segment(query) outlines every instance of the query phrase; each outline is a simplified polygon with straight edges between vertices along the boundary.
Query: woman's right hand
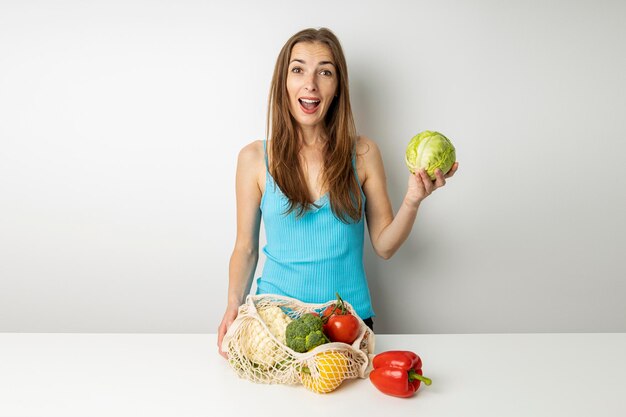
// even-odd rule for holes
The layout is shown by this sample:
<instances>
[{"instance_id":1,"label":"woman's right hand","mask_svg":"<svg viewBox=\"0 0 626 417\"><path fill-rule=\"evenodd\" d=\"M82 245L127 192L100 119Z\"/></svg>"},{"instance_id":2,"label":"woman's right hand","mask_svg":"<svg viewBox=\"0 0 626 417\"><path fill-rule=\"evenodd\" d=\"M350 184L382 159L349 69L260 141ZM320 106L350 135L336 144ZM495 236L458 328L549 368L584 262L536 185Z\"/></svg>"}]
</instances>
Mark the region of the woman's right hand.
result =
<instances>
[{"instance_id":1,"label":"woman's right hand","mask_svg":"<svg viewBox=\"0 0 626 417\"><path fill-rule=\"evenodd\" d=\"M219 354L227 359L228 357L227 353L222 351L221 347L222 345L222 341L228 329L233 322L236 318L238 314L238 306L231 306L229 305L226 310L221 323L218 329L218 337L217 341Z\"/></svg>"}]
</instances>

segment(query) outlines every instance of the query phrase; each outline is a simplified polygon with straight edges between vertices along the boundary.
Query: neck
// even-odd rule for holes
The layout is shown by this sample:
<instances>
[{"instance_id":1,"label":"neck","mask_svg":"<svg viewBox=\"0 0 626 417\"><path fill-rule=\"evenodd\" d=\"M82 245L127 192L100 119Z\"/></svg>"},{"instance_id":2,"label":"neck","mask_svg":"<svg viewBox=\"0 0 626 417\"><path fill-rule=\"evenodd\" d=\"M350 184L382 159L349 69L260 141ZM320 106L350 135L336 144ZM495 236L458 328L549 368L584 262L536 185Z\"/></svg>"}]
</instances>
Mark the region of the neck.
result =
<instances>
[{"instance_id":1,"label":"neck","mask_svg":"<svg viewBox=\"0 0 626 417\"><path fill-rule=\"evenodd\" d=\"M326 143L326 139L323 134L323 130L318 126L310 127L302 126L300 132L299 139L303 147L304 146L314 146L319 144Z\"/></svg>"}]
</instances>

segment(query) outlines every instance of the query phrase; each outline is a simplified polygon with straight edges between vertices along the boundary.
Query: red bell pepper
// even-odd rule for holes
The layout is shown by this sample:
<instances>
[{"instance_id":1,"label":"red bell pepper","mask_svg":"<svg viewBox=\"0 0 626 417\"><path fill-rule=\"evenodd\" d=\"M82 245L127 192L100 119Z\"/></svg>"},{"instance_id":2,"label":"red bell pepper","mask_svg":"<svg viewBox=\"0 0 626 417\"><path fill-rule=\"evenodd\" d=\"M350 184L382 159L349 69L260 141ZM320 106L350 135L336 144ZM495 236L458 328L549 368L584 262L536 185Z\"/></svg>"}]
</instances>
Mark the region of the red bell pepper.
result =
<instances>
[{"instance_id":1,"label":"red bell pepper","mask_svg":"<svg viewBox=\"0 0 626 417\"><path fill-rule=\"evenodd\" d=\"M376 355L373 359L373 369L370 374L369 377L374 386L382 392L389 395L400 397L410 397L417 391L422 381L425 385L431 385L432 381L428 378L422 375L422 362L419 356L410 351L387 351Z\"/></svg>"}]
</instances>

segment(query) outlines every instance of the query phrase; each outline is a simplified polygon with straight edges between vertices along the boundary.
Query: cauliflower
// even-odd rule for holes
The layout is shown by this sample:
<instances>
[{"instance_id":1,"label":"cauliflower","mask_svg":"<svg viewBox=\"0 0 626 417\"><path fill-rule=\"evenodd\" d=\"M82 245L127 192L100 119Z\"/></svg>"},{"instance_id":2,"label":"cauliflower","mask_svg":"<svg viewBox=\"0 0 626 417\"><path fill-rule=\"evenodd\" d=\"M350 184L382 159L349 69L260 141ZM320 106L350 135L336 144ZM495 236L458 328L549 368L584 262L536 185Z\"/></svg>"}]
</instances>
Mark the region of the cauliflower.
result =
<instances>
[{"instance_id":1,"label":"cauliflower","mask_svg":"<svg viewBox=\"0 0 626 417\"><path fill-rule=\"evenodd\" d=\"M268 327L270 331L281 343L285 344L286 340L285 335L287 326L293 320L288 316L286 315L280 307L275 306L271 306L257 311L258 313Z\"/></svg>"},{"instance_id":2,"label":"cauliflower","mask_svg":"<svg viewBox=\"0 0 626 417\"><path fill-rule=\"evenodd\" d=\"M264 367L271 367L275 365L277 357L281 357L276 353L283 349L281 345L274 340L263 326L258 320L249 320L241 342L242 352L250 361ZM292 320L278 306L272 306L258 310L259 315L266 324L270 331L280 342L284 344L285 338L286 327Z\"/></svg>"},{"instance_id":3,"label":"cauliflower","mask_svg":"<svg viewBox=\"0 0 626 417\"><path fill-rule=\"evenodd\" d=\"M302 353L306 352L322 344L330 342L329 341L322 331L323 325L322 319L318 316L310 313L304 315L288 324L286 331L286 345L297 352Z\"/></svg>"}]
</instances>

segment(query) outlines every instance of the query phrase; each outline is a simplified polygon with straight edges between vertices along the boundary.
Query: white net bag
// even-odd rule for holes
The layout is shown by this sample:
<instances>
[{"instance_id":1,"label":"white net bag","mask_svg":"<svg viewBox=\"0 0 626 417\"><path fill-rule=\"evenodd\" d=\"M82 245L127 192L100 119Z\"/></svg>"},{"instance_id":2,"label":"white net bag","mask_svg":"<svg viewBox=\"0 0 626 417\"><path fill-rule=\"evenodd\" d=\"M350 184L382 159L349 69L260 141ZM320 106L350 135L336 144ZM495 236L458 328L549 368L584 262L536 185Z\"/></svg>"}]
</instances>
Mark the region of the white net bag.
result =
<instances>
[{"instance_id":1,"label":"white net bag","mask_svg":"<svg viewBox=\"0 0 626 417\"><path fill-rule=\"evenodd\" d=\"M257 383L278 384L302 384L307 388L315 392L322 393L333 391L346 379L365 378L370 364L369 358L374 352L375 335L356 313L348 302L344 302L345 307L358 319L360 327L359 335L351 345L337 342L325 343L305 353L298 353L287 346L285 342L285 329L288 323L306 313L320 313L337 300L332 300L322 304L308 304L292 298L269 294L263 295L249 295L244 303L239 309L237 318L229 328L222 342L222 351L227 352L230 365L240 377Z\"/></svg>"}]
</instances>

